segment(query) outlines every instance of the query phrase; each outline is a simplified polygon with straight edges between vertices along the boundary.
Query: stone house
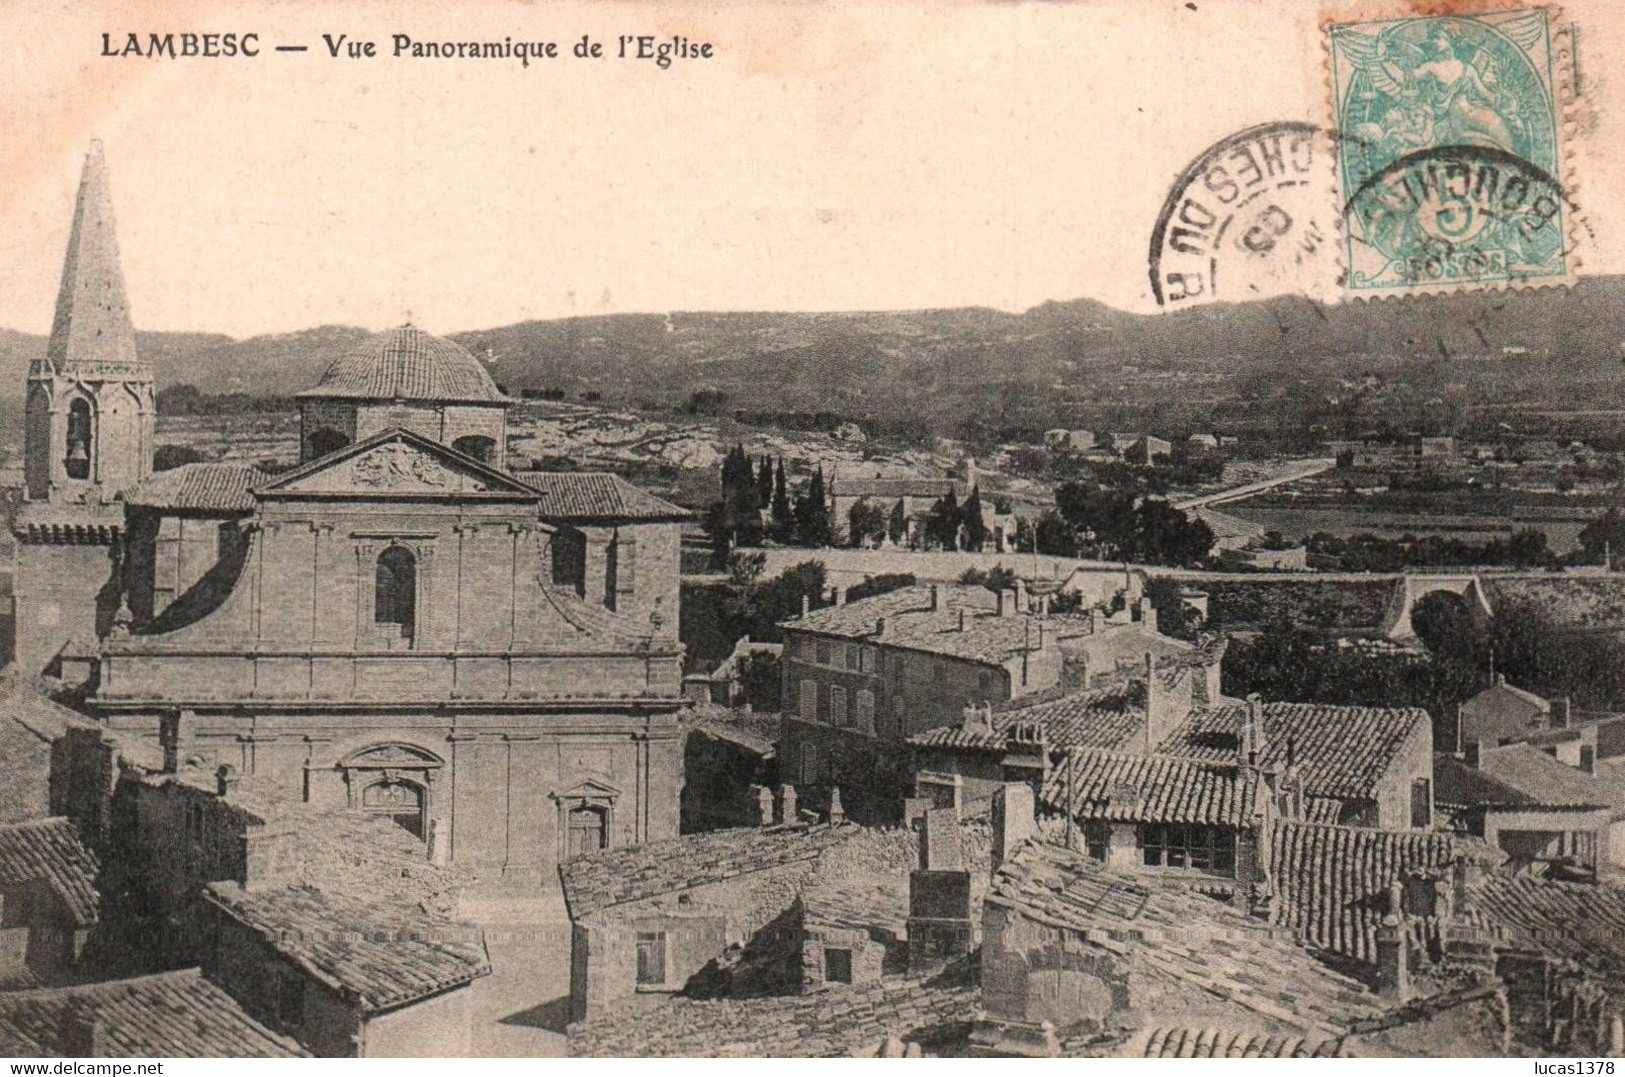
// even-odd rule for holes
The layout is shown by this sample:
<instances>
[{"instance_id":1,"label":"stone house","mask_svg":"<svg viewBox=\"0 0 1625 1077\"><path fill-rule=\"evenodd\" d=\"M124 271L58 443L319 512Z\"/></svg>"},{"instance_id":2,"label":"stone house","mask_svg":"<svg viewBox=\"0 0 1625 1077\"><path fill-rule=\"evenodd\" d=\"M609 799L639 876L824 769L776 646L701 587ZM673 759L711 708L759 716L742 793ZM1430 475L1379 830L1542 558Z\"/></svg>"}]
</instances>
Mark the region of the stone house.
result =
<instances>
[{"instance_id":1,"label":"stone house","mask_svg":"<svg viewBox=\"0 0 1625 1077\"><path fill-rule=\"evenodd\" d=\"M1520 870L1557 870L1595 877L1599 869L1612 864L1618 855L1611 842L1619 792L1597 776L1563 764L1531 744L1517 743L1479 751L1476 769L1451 756L1440 757L1434 766L1448 812L1445 818L1454 829L1477 836L1506 855Z\"/></svg>"},{"instance_id":2,"label":"stone house","mask_svg":"<svg viewBox=\"0 0 1625 1077\"><path fill-rule=\"evenodd\" d=\"M212 883L204 891L204 900L215 912L213 944L204 964L205 973L259 1020L298 1041L314 1055L325 1057L464 1057L471 1052L470 984L491 970L478 929L426 916L413 906L339 896L317 890L290 887L244 888L234 883Z\"/></svg>"},{"instance_id":3,"label":"stone house","mask_svg":"<svg viewBox=\"0 0 1625 1077\"><path fill-rule=\"evenodd\" d=\"M778 783L776 745L779 723L778 716L749 713L719 713L713 708L699 709L685 727L681 830L684 834L723 828L756 825L762 820L764 799L771 820L771 788Z\"/></svg>"},{"instance_id":4,"label":"stone house","mask_svg":"<svg viewBox=\"0 0 1625 1077\"><path fill-rule=\"evenodd\" d=\"M904 749L909 736L959 721L965 705L1000 704L1045 693L1067 678L1078 682L1113 673L1126 661L1140 662L1146 649L1168 654L1191 650L1190 645L1159 635L1149 602L1140 603L1139 620L1110 619L1102 609L1083 614L1049 614L1046 598L1031 599L1024 585L997 595L980 587L940 584L908 588L816 610L783 624L785 636L783 728L779 753L782 774L808 789L836 782L849 794L848 811L859 821L887 821L912 786Z\"/></svg>"},{"instance_id":5,"label":"stone house","mask_svg":"<svg viewBox=\"0 0 1625 1077\"><path fill-rule=\"evenodd\" d=\"M91 934L98 924L100 899L97 887L100 865L96 855L82 842L76 827L66 818L56 817L0 826L0 988L59 982L73 977Z\"/></svg>"},{"instance_id":6,"label":"stone house","mask_svg":"<svg viewBox=\"0 0 1625 1077\"><path fill-rule=\"evenodd\" d=\"M1507 683L1504 676L1498 674L1492 685L1460 704L1458 708L1458 749L1471 764L1482 747L1494 747L1538 733L1567 725L1567 700L1560 701L1555 718L1553 703L1533 693Z\"/></svg>"}]
</instances>

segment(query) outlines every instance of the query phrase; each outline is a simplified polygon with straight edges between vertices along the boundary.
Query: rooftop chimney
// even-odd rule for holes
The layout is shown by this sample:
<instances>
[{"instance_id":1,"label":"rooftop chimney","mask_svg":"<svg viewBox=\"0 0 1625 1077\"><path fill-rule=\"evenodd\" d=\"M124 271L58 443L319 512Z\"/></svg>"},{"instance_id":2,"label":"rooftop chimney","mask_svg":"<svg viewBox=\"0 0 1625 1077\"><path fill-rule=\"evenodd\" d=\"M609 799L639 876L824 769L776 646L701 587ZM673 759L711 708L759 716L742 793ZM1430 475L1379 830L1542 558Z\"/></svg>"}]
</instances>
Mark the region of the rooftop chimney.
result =
<instances>
[{"instance_id":1,"label":"rooftop chimney","mask_svg":"<svg viewBox=\"0 0 1625 1077\"><path fill-rule=\"evenodd\" d=\"M1140 597L1139 602L1139 609L1140 617L1144 630L1150 632L1158 632L1158 619L1155 607L1149 597Z\"/></svg>"},{"instance_id":2,"label":"rooftop chimney","mask_svg":"<svg viewBox=\"0 0 1625 1077\"><path fill-rule=\"evenodd\" d=\"M834 588L834 598L836 606L844 606L847 601L847 588L843 585L836 585Z\"/></svg>"},{"instance_id":3,"label":"rooftop chimney","mask_svg":"<svg viewBox=\"0 0 1625 1077\"><path fill-rule=\"evenodd\" d=\"M998 604L997 608L998 616L1003 617L1013 616L1016 611L1016 592L1012 589L1002 589L998 595Z\"/></svg>"},{"instance_id":4,"label":"rooftop chimney","mask_svg":"<svg viewBox=\"0 0 1625 1077\"><path fill-rule=\"evenodd\" d=\"M779 822L786 824L793 824L799 821L797 809L797 796L795 788L792 784L785 783L780 786Z\"/></svg>"},{"instance_id":5,"label":"rooftop chimney","mask_svg":"<svg viewBox=\"0 0 1625 1077\"><path fill-rule=\"evenodd\" d=\"M810 596L804 593L801 595L801 616L804 618L808 616L810 612Z\"/></svg>"},{"instance_id":6,"label":"rooftop chimney","mask_svg":"<svg viewBox=\"0 0 1625 1077\"><path fill-rule=\"evenodd\" d=\"M963 632L967 630L968 616L968 612L966 608L960 607L958 611L958 631Z\"/></svg>"},{"instance_id":7,"label":"rooftop chimney","mask_svg":"<svg viewBox=\"0 0 1625 1077\"><path fill-rule=\"evenodd\" d=\"M1023 613L1029 612L1030 606L1026 585L1024 580L1018 577L1014 582L1016 611Z\"/></svg>"},{"instance_id":8,"label":"rooftop chimney","mask_svg":"<svg viewBox=\"0 0 1625 1077\"><path fill-rule=\"evenodd\" d=\"M1037 835L1034 792L1031 786L1023 781L1004 784L994 791L992 806L992 867L995 871L1026 842Z\"/></svg>"},{"instance_id":9,"label":"rooftop chimney","mask_svg":"<svg viewBox=\"0 0 1625 1077\"><path fill-rule=\"evenodd\" d=\"M192 755L195 738L195 713L190 710L179 710L163 716L160 722L160 735L163 751L164 773L177 773L185 762Z\"/></svg>"},{"instance_id":10,"label":"rooftop chimney","mask_svg":"<svg viewBox=\"0 0 1625 1077\"><path fill-rule=\"evenodd\" d=\"M938 613L944 609L944 601L943 588L941 584L935 583L931 585L931 610Z\"/></svg>"},{"instance_id":11,"label":"rooftop chimney","mask_svg":"<svg viewBox=\"0 0 1625 1077\"><path fill-rule=\"evenodd\" d=\"M755 786L761 827L767 827L774 824L774 803L771 790L766 786Z\"/></svg>"},{"instance_id":12,"label":"rooftop chimney","mask_svg":"<svg viewBox=\"0 0 1625 1077\"><path fill-rule=\"evenodd\" d=\"M1403 884L1397 880L1392 883L1389 893L1389 910L1378 929L1376 939L1379 997L1391 1004L1402 1004L1410 998L1408 959L1408 938L1403 911Z\"/></svg>"},{"instance_id":13,"label":"rooftop chimney","mask_svg":"<svg viewBox=\"0 0 1625 1077\"><path fill-rule=\"evenodd\" d=\"M839 825L845 822L845 816L838 785L831 785L830 800L828 812L828 822L832 825Z\"/></svg>"},{"instance_id":14,"label":"rooftop chimney","mask_svg":"<svg viewBox=\"0 0 1625 1077\"><path fill-rule=\"evenodd\" d=\"M1567 729L1571 720L1571 697L1566 695L1551 701L1551 728L1556 729Z\"/></svg>"},{"instance_id":15,"label":"rooftop chimney","mask_svg":"<svg viewBox=\"0 0 1625 1077\"><path fill-rule=\"evenodd\" d=\"M1264 710L1261 698L1257 693L1252 693L1247 698L1242 722L1239 749L1240 756L1239 763L1248 766L1256 766L1265 754L1266 744L1266 735L1264 727Z\"/></svg>"},{"instance_id":16,"label":"rooftop chimney","mask_svg":"<svg viewBox=\"0 0 1625 1077\"><path fill-rule=\"evenodd\" d=\"M877 637L884 638L886 635L888 627L888 618L882 615L876 618L876 622L875 633Z\"/></svg>"}]
</instances>

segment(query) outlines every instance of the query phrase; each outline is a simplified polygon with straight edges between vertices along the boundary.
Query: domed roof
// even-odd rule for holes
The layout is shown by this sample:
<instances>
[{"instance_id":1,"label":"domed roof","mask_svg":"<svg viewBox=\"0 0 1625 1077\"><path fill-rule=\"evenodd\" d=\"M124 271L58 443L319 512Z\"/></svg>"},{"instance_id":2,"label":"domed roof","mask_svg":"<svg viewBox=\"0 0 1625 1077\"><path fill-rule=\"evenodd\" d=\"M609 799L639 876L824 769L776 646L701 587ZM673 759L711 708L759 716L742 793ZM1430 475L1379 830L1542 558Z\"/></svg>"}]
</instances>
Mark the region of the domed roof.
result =
<instances>
[{"instance_id":1,"label":"domed roof","mask_svg":"<svg viewBox=\"0 0 1625 1077\"><path fill-rule=\"evenodd\" d=\"M366 338L331 364L316 386L295 395L305 397L446 402L478 402L503 403L509 402L474 355L461 345L428 334L408 324Z\"/></svg>"}]
</instances>

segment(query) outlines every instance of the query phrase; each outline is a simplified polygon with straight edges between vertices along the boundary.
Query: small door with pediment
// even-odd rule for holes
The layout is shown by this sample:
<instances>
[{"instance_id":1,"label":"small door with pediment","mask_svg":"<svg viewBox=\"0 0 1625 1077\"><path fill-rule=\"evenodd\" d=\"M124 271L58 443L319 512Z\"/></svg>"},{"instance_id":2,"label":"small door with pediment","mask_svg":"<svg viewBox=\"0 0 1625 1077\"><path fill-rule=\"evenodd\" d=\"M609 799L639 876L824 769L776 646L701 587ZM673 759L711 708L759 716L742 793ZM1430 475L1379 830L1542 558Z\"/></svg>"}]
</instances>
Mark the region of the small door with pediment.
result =
<instances>
[{"instance_id":1,"label":"small door with pediment","mask_svg":"<svg viewBox=\"0 0 1625 1077\"><path fill-rule=\"evenodd\" d=\"M608 844L607 817L602 807L582 806L570 810L567 821L567 856L574 857L606 848Z\"/></svg>"}]
</instances>

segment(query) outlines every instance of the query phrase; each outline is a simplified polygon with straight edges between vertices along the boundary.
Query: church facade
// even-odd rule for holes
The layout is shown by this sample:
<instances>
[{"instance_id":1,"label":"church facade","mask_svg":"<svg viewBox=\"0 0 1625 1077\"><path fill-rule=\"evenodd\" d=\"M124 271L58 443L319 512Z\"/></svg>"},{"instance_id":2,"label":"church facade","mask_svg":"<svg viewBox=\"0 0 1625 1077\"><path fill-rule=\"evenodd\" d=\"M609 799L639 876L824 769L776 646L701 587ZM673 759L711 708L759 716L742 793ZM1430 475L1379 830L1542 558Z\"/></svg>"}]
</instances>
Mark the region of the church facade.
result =
<instances>
[{"instance_id":1,"label":"church facade","mask_svg":"<svg viewBox=\"0 0 1625 1077\"><path fill-rule=\"evenodd\" d=\"M682 770L678 566L683 511L609 474L513 474L504 468L507 399L467 349L408 325L369 338L338 358L316 387L301 395L301 463L274 477L234 464L193 464L154 475L140 438L96 441L99 400L91 399L92 457L107 475L92 509L115 521L100 552L102 569L89 614L75 607L80 631L91 631L96 675L90 703L113 738L162 752L166 767L231 765L310 801L385 816L424 840L432 857L508 874L537 873L574 854L676 835ZM19 553L19 622L31 578L37 588L43 564ZM39 446L42 459L74 461L72 404L61 429L69 451ZM65 286L57 322L75 322L81 288Z\"/></svg>"}]
</instances>

